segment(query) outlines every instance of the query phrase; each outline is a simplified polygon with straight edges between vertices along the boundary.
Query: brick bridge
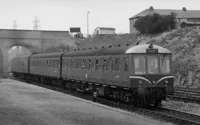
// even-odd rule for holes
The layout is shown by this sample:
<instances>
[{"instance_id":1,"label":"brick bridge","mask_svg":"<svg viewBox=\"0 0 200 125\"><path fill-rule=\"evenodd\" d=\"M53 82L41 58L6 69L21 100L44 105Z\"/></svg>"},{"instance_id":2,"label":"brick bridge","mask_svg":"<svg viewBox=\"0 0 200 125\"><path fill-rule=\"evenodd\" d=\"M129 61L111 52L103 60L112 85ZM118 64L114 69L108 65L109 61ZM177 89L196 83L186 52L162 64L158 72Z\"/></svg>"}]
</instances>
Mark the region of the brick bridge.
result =
<instances>
[{"instance_id":1,"label":"brick bridge","mask_svg":"<svg viewBox=\"0 0 200 125\"><path fill-rule=\"evenodd\" d=\"M49 31L25 30L16 30L0 29L0 76L7 76L8 74L8 68L9 64L8 59L8 51L14 46L20 46L26 48L32 52L32 53L36 52L40 52L44 49L48 48L49 47L55 46L59 44L62 44L71 46L75 46L75 45L72 39L70 38L69 33L68 31Z\"/></svg>"}]
</instances>

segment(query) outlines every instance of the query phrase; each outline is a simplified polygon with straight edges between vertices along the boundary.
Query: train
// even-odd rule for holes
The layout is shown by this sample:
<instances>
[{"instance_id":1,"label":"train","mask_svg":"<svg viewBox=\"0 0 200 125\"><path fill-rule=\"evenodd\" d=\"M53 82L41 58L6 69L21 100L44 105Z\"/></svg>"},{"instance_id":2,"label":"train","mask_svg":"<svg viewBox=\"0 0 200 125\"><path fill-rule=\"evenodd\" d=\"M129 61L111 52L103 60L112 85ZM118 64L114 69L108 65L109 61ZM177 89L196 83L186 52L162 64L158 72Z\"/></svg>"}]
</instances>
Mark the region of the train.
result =
<instances>
[{"instance_id":1,"label":"train","mask_svg":"<svg viewBox=\"0 0 200 125\"><path fill-rule=\"evenodd\" d=\"M140 107L145 107L151 105L158 106L164 100L166 100L167 95L170 95L174 93L174 77L172 74L172 53L167 49L157 45L153 44L138 44L140 45L122 46L117 46L113 47L111 46L98 48L78 49L72 51L64 52L43 53L35 54L28 56L22 56L16 57L11 60L11 71L14 77L31 81L39 82L50 85L54 86L58 86L68 90L88 93L92 94L96 93L100 97L110 99L114 101L118 101L128 103Z\"/></svg>"}]
</instances>

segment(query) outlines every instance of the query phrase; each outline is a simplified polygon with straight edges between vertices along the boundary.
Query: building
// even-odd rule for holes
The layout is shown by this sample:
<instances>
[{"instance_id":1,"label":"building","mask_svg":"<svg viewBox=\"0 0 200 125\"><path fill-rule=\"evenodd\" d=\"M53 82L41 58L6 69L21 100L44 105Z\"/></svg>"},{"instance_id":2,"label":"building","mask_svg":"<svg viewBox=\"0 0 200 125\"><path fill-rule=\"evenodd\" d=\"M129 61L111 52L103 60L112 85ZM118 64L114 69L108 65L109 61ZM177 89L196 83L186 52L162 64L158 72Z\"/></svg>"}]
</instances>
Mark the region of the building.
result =
<instances>
[{"instance_id":1,"label":"building","mask_svg":"<svg viewBox=\"0 0 200 125\"><path fill-rule=\"evenodd\" d=\"M172 12L176 14L177 26L177 28L185 27L189 26L193 26L200 25L200 10L186 10L185 6L184 8L183 6L182 10L163 9L155 9L152 7L148 8L150 9L146 9L143 11L130 18L129 17L130 25L130 33L135 33L137 31L134 27L134 25L137 19L141 18L149 14L157 13L161 15L170 15Z\"/></svg>"},{"instance_id":2,"label":"building","mask_svg":"<svg viewBox=\"0 0 200 125\"><path fill-rule=\"evenodd\" d=\"M94 35L110 35L115 34L115 28L103 27L97 27L94 32Z\"/></svg>"}]
</instances>

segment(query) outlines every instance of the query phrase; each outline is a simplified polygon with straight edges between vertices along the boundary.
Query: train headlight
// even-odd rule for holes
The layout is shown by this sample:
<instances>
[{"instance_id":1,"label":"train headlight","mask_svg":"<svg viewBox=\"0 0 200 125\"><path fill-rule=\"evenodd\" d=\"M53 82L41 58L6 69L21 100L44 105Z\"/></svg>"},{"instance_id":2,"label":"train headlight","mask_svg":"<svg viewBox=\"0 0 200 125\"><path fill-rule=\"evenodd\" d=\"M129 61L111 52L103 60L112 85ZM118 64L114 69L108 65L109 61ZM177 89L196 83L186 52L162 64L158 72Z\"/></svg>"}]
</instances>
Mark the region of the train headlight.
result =
<instances>
[{"instance_id":1,"label":"train headlight","mask_svg":"<svg viewBox=\"0 0 200 125\"><path fill-rule=\"evenodd\" d=\"M139 82L140 86L142 83L142 81L140 79Z\"/></svg>"},{"instance_id":2,"label":"train headlight","mask_svg":"<svg viewBox=\"0 0 200 125\"><path fill-rule=\"evenodd\" d=\"M166 85L168 82L166 79L165 81Z\"/></svg>"},{"instance_id":3,"label":"train headlight","mask_svg":"<svg viewBox=\"0 0 200 125\"><path fill-rule=\"evenodd\" d=\"M153 81L151 82L154 84L157 82Z\"/></svg>"}]
</instances>

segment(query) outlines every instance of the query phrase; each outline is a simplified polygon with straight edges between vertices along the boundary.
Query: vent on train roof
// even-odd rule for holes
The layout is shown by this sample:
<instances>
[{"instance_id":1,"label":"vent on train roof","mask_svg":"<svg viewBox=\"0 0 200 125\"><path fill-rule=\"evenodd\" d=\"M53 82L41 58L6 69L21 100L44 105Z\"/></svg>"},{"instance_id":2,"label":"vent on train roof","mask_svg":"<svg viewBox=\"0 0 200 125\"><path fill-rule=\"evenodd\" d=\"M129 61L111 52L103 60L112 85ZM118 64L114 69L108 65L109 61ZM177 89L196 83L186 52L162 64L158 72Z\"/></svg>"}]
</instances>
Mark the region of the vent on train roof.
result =
<instances>
[{"instance_id":1,"label":"vent on train roof","mask_svg":"<svg viewBox=\"0 0 200 125\"><path fill-rule=\"evenodd\" d=\"M116 46L120 47L122 45L119 44Z\"/></svg>"},{"instance_id":2,"label":"vent on train roof","mask_svg":"<svg viewBox=\"0 0 200 125\"><path fill-rule=\"evenodd\" d=\"M153 48L153 44L151 43L149 46L150 50L151 49Z\"/></svg>"},{"instance_id":3,"label":"vent on train roof","mask_svg":"<svg viewBox=\"0 0 200 125\"><path fill-rule=\"evenodd\" d=\"M107 47L111 48L113 46L110 45Z\"/></svg>"},{"instance_id":4,"label":"vent on train roof","mask_svg":"<svg viewBox=\"0 0 200 125\"><path fill-rule=\"evenodd\" d=\"M103 45L102 48L105 48Z\"/></svg>"},{"instance_id":5,"label":"vent on train roof","mask_svg":"<svg viewBox=\"0 0 200 125\"><path fill-rule=\"evenodd\" d=\"M129 44L126 44L126 46L129 46Z\"/></svg>"},{"instance_id":6,"label":"vent on train roof","mask_svg":"<svg viewBox=\"0 0 200 125\"><path fill-rule=\"evenodd\" d=\"M98 49L96 46L95 49Z\"/></svg>"}]
</instances>

